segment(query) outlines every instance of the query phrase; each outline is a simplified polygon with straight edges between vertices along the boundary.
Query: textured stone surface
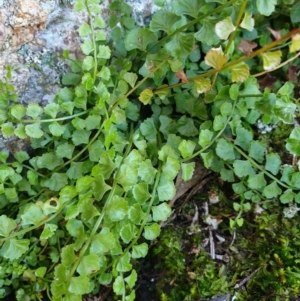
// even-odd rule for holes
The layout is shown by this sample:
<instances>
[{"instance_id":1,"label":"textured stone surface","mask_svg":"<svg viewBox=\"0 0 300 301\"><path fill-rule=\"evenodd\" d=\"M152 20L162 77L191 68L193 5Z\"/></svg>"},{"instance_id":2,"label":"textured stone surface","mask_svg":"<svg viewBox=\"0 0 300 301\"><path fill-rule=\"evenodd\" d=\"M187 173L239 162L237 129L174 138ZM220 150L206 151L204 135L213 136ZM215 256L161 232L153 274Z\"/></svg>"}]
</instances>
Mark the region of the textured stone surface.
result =
<instances>
[{"instance_id":1,"label":"textured stone surface","mask_svg":"<svg viewBox=\"0 0 300 301\"><path fill-rule=\"evenodd\" d=\"M24 103L33 102L48 102L52 100L59 88L61 74L66 70L66 63L54 58L61 54L64 49L69 50L70 54L77 58L81 58L80 41L77 32L78 26L88 18L84 12L78 13L73 10L72 5L74 1L70 0L0 0L0 80L3 80L5 73L4 65L11 64L15 69L12 82L15 86L20 97L20 102ZM153 0L127 0L127 2L133 9L133 15L137 24L142 25L149 20L154 9ZM107 8L111 0L104 0L102 3L104 17L106 17Z\"/></svg>"},{"instance_id":2,"label":"textured stone surface","mask_svg":"<svg viewBox=\"0 0 300 301\"><path fill-rule=\"evenodd\" d=\"M77 32L78 24L82 23L87 17L85 13L76 13L71 6L63 5L59 5L56 0L9 0L0 6L0 67L10 64L15 68L12 81L16 88L20 97L20 102L47 102L52 100L59 87L59 80L61 73L66 69L66 63L55 59L55 56L59 56L64 49L69 50L75 57L80 50L80 42ZM0 68L0 80L4 77L4 68Z\"/></svg>"},{"instance_id":3,"label":"textured stone surface","mask_svg":"<svg viewBox=\"0 0 300 301\"><path fill-rule=\"evenodd\" d=\"M78 58L82 57L80 46L80 38L78 37L77 30L81 23L87 20L87 14L84 12L78 13L73 10L73 0L0 0L0 81L4 79L5 75L5 67L8 63L13 66L14 70L12 79L12 83L15 87L19 96L19 101L23 103L36 102L42 105L52 101L60 86L60 77L67 69L67 62L56 58L61 54L63 50L68 50L71 56ZM133 8L133 15L137 24L142 25L146 22L150 22L150 17L155 7L152 0L126 0L129 5ZM113 0L102 0L103 15L104 19L107 18L107 7ZM7 140L0 137L0 149L3 149L3 143L6 145Z\"/></svg>"}]
</instances>

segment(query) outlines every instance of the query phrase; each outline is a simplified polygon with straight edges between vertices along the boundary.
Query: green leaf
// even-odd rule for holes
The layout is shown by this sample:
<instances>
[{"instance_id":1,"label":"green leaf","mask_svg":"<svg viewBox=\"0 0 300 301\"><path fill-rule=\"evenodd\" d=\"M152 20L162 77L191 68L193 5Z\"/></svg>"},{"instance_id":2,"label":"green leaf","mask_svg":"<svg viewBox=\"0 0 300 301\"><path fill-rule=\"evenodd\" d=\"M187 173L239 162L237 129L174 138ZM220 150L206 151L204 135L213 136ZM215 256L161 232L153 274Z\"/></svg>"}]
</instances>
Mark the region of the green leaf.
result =
<instances>
[{"instance_id":1,"label":"green leaf","mask_svg":"<svg viewBox=\"0 0 300 301\"><path fill-rule=\"evenodd\" d=\"M292 23L296 23L300 22L300 3L296 1L294 1L294 5L290 9L290 18Z\"/></svg>"},{"instance_id":2,"label":"green leaf","mask_svg":"<svg viewBox=\"0 0 300 301\"><path fill-rule=\"evenodd\" d=\"M55 154L56 152L57 157L62 158L66 157L64 158L70 159L72 158L75 147L73 144L70 144L66 142L66 143L61 144L56 147L56 149Z\"/></svg>"},{"instance_id":3,"label":"green leaf","mask_svg":"<svg viewBox=\"0 0 300 301\"><path fill-rule=\"evenodd\" d=\"M91 186L93 182L93 178L90 176L85 176L80 178L79 178L76 183L76 191L79 193L83 193L87 191Z\"/></svg>"},{"instance_id":4,"label":"green leaf","mask_svg":"<svg viewBox=\"0 0 300 301\"><path fill-rule=\"evenodd\" d=\"M104 227L103 227L100 233L95 235L92 239L91 246L90 248L91 252L98 254L102 254L105 253L114 248L116 243L114 235L112 234L108 228Z\"/></svg>"},{"instance_id":5,"label":"green leaf","mask_svg":"<svg viewBox=\"0 0 300 301\"><path fill-rule=\"evenodd\" d=\"M11 231L15 229L17 225L15 221L13 219L9 218L5 215L1 215L0 218L0 235L4 237L8 237Z\"/></svg>"},{"instance_id":6,"label":"green leaf","mask_svg":"<svg viewBox=\"0 0 300 301\"><path fill-rule=\"evenodd\" d=\"M234 174L232 170L228 170L224 168L223 167L220 171L220 174L223 181L232 182L234 182L235 181L234 176Z\"/></svg>"},{"instance_id":7,"label":"green leaf","mask_svg":"<svg viewBox=\"0 0 300 301\"><path fill-rule=\"evenodd\" d=\"M230 115L232 111L232 104L227 102L224 102L220 107L220 112L222 116L226 117Z\"/></svg>"},{"instance_id":8,"label":"green leaf","mask_svg":"<svg viewBox=\"0 0 300 301\"><path fill-rule=\"evenodd\" d=\"M25 126L22 124L18 124L15 130L15 134L18 138L23 139L27 138L27 136L25 130Z\"/></svg>"},{"instance_id":9,"label":"green leaf","mask_svg":"<svg viewBox=\"0 0 300 301\"><path fill-rule=\"evenodd\" d=\"M88 71L94 68L95 64L94 58L91 56L86 56L83 60L82 65L82 69ZM85 85L84 88L86 89Z\"/></svg>"},{"instance_id":10,"label":"green leaf","mask_svg":"<svg viewBox=\"0 0 300 301\"><path fill-rule=\"evenodd\" d=\"M192 156L193 153L196 146L196 143L190 140L186 140L184 139L179 145L179 151L180 151L183 158L186 158Z\"/></svg>"},{"instance_id":11,"label":"green leaf","mask_svg":"<svg viewBox=\"0 0 300 301\"><path fill-rule=\"evenodd\" d=\"M149 44L157 41L157 36L148 29L146 28L135 28L129 32L125 39L125 46L128 51L135 49L138 49L142 51L146 51L146 49Z\"/></svg>"},{"instance_id":12,"label":"green leaf","mask_svg":"<svg viewBox=\"0 0 300 301\"><path fill-rule=\"evenodd\" d=\"M200 146L204 148L204 147L208 146L211 142L213 138L214 135L215 134L207 129L203 129L205 130L201 130L199 136L199 142Z\"/></svg>"},{"instance_id":13,"label":"green leaf","mask_svg":"<svg viewBox=\"0 0 300 301\"><path fill-rule=\"evenodd\" d=\"M87 275L97 271L100 269L100 261L98 255L94 253L92 253L90 254L85 256L80 259L80 262L77 268L77 272L81 275Z\"/></svg>"},{"instance_id":14,"label":"green leaf","mask_svg":"<svg viewBox=\"0 0 300 301\"><path fill-rule=\"evenodd\" d=\"M40 240L46 240L54 235L58 227L57 225L53 224L48 224L48 223L44 225L44 228L40 236Z\"/></svg>"},{"instance_id":15,"label":"green leaf","mask_svg":"<svg viewBox=\"0 0 300 301\"><path fill-rule=\"evenodd\" d=\"M91 131L83 130L75 130L72 135L72 140L75 146L77 146L81 144L88 144L89 142L89 138L91 134Z\"/></svg>"},{"instance_id":16,"label":"green leaf","mask_svg":"<svg viewBox=\"0 0 300 301\"><path fill-rule=\"evenodd\" d=\"M52 122L49 126L49 129L52 135L58 137L63 135L66 129L65 127L61 125L56 121Z\"/></svg>"},{"instance_id":17,"label":"green leaf","mask_svg":"<svg viewBox=\"0 0 300 301\"><path fill-rule=\"evenodd\" d=\"M59 191L65 186L68 184L68 178L66 174L64 173L58 173L54 172L56 173L52 173L51 177L44 182L44 186L49 188L50 190L55 191Z\"/></svg>"},{"instance_id":18,"label":"green leaf","mask_svg":"<svg viewBox=\"0 0 300 301\"><path fill-rule=\"evenodd\" d=\"M80 80L81 80L81 76L80 75L75 73L68 72L64 74L62 78L62 84L67 86L71 86L79 84ZM67 100L66 99L66 95L62 94L62 95L59 94L62 99L66 102L67 102L71 103L69 102L73 99L71 99ZM68 98L72 97L73 98L73 93L69 93ZM64 104L63 103L61 106L62 110L64 106ZM67 87L63 88L64 89ZM70 114L71 116L71 113Z\"/></svg>"},{"instance_id":19,"label":"green leaf","mask_svg":"<svg viewBox=\"0 0 300 301\"><path fill-rule=\"evenodd\" d=\"M0 165L0 179L2 183L9 177L14 175L15 171L11 167L4 165Z\"/></svg>"},{"instance_id":20,"label":"green leaf","mask_svg":"<svg viewBox=\"0 0 300 301\"><path fill-rule=\"evenodd\" d=\"M60 106L58 104L54 103L50 103L46 105L44 109L45 114L46 114L52 117L52 118L56 118L57 113L60 111Z\"/></svg>"},{"instance_id":21,"label":"green leaf","mask_svg":"<svg viewBox=\"0 0 300 301\"><path fill-rule=\"evenodd\" d=\"M148 251L148 245L145 243L144 243L137 245L133 245L132 250L132 258L143 258L147 255Z\"/></svg>"},{"instance_id":22,"label":"green leaf","mask_svg":"<svg viewBox=\"0 0 300 301\"><path fill-rule=\"evenodd\" d=\"M213 161L214 155L215 154L211 151L210 151L206 153L201 153L201 156L203 160L204 165L208 170L211 166Z\"/></svg>"},{"instance_id":23,"label":"green leaf","mask_svg":"<svg viewBox=\"0 0 300 301\"><path fill-rule=\"evenodd\" d=\"M194 45L194 38L193 34L179 32L174 36L172 40L165 45L165 49L167 50L170 55L177 59L185 59L192 53Z\"/></svg>"},{"instance_id":24,"label":"green leaf","mask_svg":"<svg viewBox=\"0 0 300 301\"><path fill-rule=\"evenodd\" d=\"M182 178L184 181L188 181L192 178L195 168L195 162L191 162L189 163L181 163L182 177Z\"/></svg>"},{"instance_id":25,"label":"green leaf","mask_svg":"<svg viewBox=\"0 0 300 301\"><path fill-rule=\"evenodd\" d=\"M275 106L273 108L273 112L275 115L277 117L285 123L289 124L293 124L294 123L294 119L295 111L297 107L295 103L291 102L287 96L283 96L280 98L278 98L277 97Z\"/></svg>"},{"instance_id":26,"label":"green leaf","mask_svg":"<svg viewBox=\"0 0 300 301\"><path fill-rule=\"evenodd\" d=\"M271 199L277 197L279 195L281 195L282 191L278 186L276 182L274 180L273 182L265 187L264 186L263 193L263 194L266 198Z\"/></svg>"},{"instance_id":27,"label":"green leaf","mask_svg":"<svg viewBox=\"0 0 300 301\"><path fill-rule=\"evenodd\" d=\"M109 59L111 56L111 51L109 47L104 45L99 45L98 49L97 58L104 59Z\"/></svg>"},{"instance_id":28,"label":"green leaf","mask_svg":"<svg viewBox=\"0 0 300 301\"><path fill-rule=\"evenodd\" d=\"M97 27L102 29L106 27L106 24L102 17L100 15L96 15L94 21L94 25ZM95 3L96 5L99 3Z\"/></svg>"},{"instance_id":29,"label":"green leaf","mask_svg":"<svg viewBox=\"0 0 300 301\"><path fill-rule=\"evenodd\" d=\"M61 251L61 260L62 264L66 267L71 267L78 258L75 254L74 251L74 246L73 244L69 244L69 245L64 246Z\"/></svg>"},{"instance_id":30,"label":"green leaf","mask_svg":"<svg viewBox=\"0 0 300 301\"><path fill-rule=\"evenodd\" d=\"M266 181L264 177L264 173L260 173L255 175L250 175L247 181L249 188L258 190L266 186Z\"/></svg>"},{"instance_id":31,"label":"green leaf","mask_svg":"<svg viewBox=\"0 0 300 301\"><path fill-rule=\"evenodd\" d=\"M17 202L18 200L18 194L16 188L5 188L4 192L6 197L11 201L9 202Z\"/></svg>"},{"instance_id":32,"label":"green leaf","mask_svg":"<svg viewBox=\"0 0 300 301\"><path fill-rule=\"evenodd\" d=\"M281 60L282 52L279 50L277 50L277 51L261 53L261 55L263 59L263 66L264 70L268 71L272 71L273 70L280 64ZM270 0L266 0L268 1Z\"/></svg>"},{"instance_id":33,"label":"green leaf","mask_svg":"<svg viewBox=\"0 0 300 301\"><path fill-rule=\"evenodd\" d=\"M132 268L132 264L130 262L131 257L129 252L125 252L118 261L116 268L117 271L122 272L127 272L131 270Z\"/></svg>"},{"instance_id":34,"label":"green leaf","mask_svg":"<svg viewBox=\"0 0 300 301\"><path fill-rule=\"evenodd\" d=\"M12 116L18 120L20 120L25 116L26 112L26 108L22 105L20 104L16 104L18 105L14 105L10 108L10 112Z\"/></svg>"},{"instance_id":35,"label":"green leaf","mask_svg":"<svg viewBox=\"0 0 300 301\"><path fill-rule=\"evenodd\" d=\"M263 162L266 150L265 148L260 142L256 141L251 141L250 146L249 156L256 160L257 162L261 163Z\"/></svg>"},{"instance_id":36,"label":"green leaf","mask_svg":"<svg viewBox=\"0 0 300 301\"><path fill-rule=\"evenodd\" d=\"M111 158L109 152L104 152L100 155L99 166L99 170L103 176L105 180L109 179L110 178L113 171L116 167L116 165Z\"/></svg>"},{"instance_id":37,"label":"green leaf","mask_svg":"<svg viewBox=\"0 0 300 301\"><path fill-rule=\"evenodd\" d=\"M227 17L215 24L215 31L218 37L223 40L227 40L229 36L236 28L233 24L232 21L231 17Z\"/></svg>"},{"instance_id":38,"label":"green leaf","mask_svg":"<svg viewBox=\"0 0 300 301\"><path fill-rule=\"evenodd\" d=\"M217 144L216 151L217 155L224 160L228 160L230 161L235 159L234 149L231 143L226 140L222 138L220 139L219 139Z\"/></svg>"},{"instance_id":39,"label":"green leaf","mask_svg":"<svg viewBox=\"0 0 300 301\"><path fill-rule=\"evenodd\" d=\"M35 204L31 204L25 209L23 214L21 216L23 226L24 225L38 225L45 217L45 215L41 207Z\"/></svg>"},{"instance_id":40,"label":"green leaf","mask_svg":"<svg viewBox=\"0 0 300 301\"><path fill-rule=\"evenodd\" d=\"M236 130L236 136L237 136L234 142L234 144L239 146L243 148L244 150L248 150L253 139L253 133L246 129L242 127L238 127Z\"/></svg>"},{"instance_id":41,"label":"green leaf","mask_svg":"<svg viewBox=\"0 0 300 301\"><path fill-rule=\"evenodd\" d=\"M154 168L150 159L145 159L147 160L142 161L138 169L138 175L141 179L143 181L150 185L154 183L156 172L157 174L157 170ZM1 165L0 167L1 169Z\"/></svg>"},{"instance_id":42,"label":"green leaf","mask_svg":"<svg viewBox=\"0 0 300 301\"><path fill-rule=\"evenodd\" d=\"M83 162L72 162L70 167L67 171L66 173L70 180L71 179L76 180L82 177L83 173L82 172L82 168Z\"/></svg>"},{"instance_id":43,"label":"green leaf","mask_svg":"<svg viewBox=\"0 0 300 301\"><path fill-rule=\"evenodd\" d=\"M6 122L1 125L1 131L3 136L6 137L10 137L15 134L14 133L15 128L12 122Z\"/></svg>"},{"instance_id":44,"label":"green leaf","mask_svg":"<svg viewBox=\"0 0 300 301\"><path fill-rule=\"evenodd\" d=\"M251 163L248 161L239 160L235 160L233 164L235 174L239 177L245 177L250 175L254 175L255 173L255 172L252 167Z\"/></svg>"},{"instance_id":45,"label":"green leaf","mask_svg":"<svg viewBox=\"0 0 300 301\"><path fill-rule=\"evenodd\" d=\"M144 182L142 182L137 184L133 187L132 192L134 197L137 202L142 205L143 204L151 197L151 195L148 191L148 184Z\"/></svg>"},{"instance_id":46,"label":"green leaf","mask_svg":"<svg viewBox=\"0 0 300 301\"><path fill-rule=\"evenodd\" d=\"M12 261L12 260L19 259L28 249L30 242L30 240L28 239L18 239L12 238L6 241L5 241L0 251L0 255Z\"/></svg>"},{"instance_id":47,"label":"green leaf","mask_svg":"<svg viewBox=\"0 0 300 301\"><path fill-rule=\"evenodd\" d=\"M128 244L129 242L135 238L138 232L138 228L134 225L130 223L128 223L122 227L120 231L120 237L122 238L123 242Z\"/></svg>"},{"instance_id":48,"label":"green leaf","mask_svg":"<svg viewBox=\"0 0 300 301\"><path fill-rule=\"evenodd\" d=\"M132 168L129 164L122 164L119 171L118 175L116 179L116 182L120 184L124 189L126 191L130 190L134 184L135 185L137 182L138 172L136 168Z\"/></svg>"},{"instance_id":49,"label":"green leaf","mask_svg":"<svg viewBox=\"0 0 300 301\"><path fill-rule=\"evenodd\" d=\"M152 206L151 211L152 209L152 212L153 220L157 222L158 221L166 221L169 217L170 216L172 211L171 210L170 206L166 203L163 203L157 206Z\"/></svg>"},{"instance_id":50,"label":"green leaf","mask_svg":"<svg viewBox=\"0 0 300 301\"><path fill-rule=\"evenodd\" d=\"M248 65L244 63L234 65L230 70L231 70L231 78L232 82L244 82L250 76L250 72L249 67Z\"/></svg>"},{"instance_id":51,"label":"green leaf","mask_svg":"<svg viewBox=\"0 0 300 301\"><path fill-rule=\"evenodd\" d=\"M25 131L28 136L32 138L41 138L44 134L44 133L40 128L40 124L38 123L33 123L35 124L30 124L25 126Z\"/></svg>"},{"instance_id":52,"label":"green leaf","mask_svg":"<svg viewBox=\"0 0 300 301\"><path fill-rule=\"evenodd\" d=\"M123 277L119 275L120 276L117 276L113 284L113 290L116 295L124 295L125 293L125 285Z\"/></svg>"},{"instance_id":53,"label":"green leaf","mask_svg":"<svg viewBox=\"0 0 300 301\"><path fill-rule=\"evenodd\" d=\"M162 168L162 171L166 179L167 179L170 181L171 181L177 176L178 172L180 169L180 164L179 160L173 157L169 156L166 161Z\"/></svg>"},{"instance_id":54,"label":"green leaf","mask_svg":"<svg viewBox=\"0 0 300 301\"><path fill-rule=\"evenodd\" d=\"M160 226L156 223L153 224L149 226L145 226L143 234L144 238L148 240L153 240L159 236L160 232Z\"/></svg>"},{"instance_id":55,"label":"green leaf","mask_svg":"<svg viewBox=\"0 0 300 301\"><path fill-rule=\"evenodd\" d=\"M136 282L137 278L137 274L135 270L133 269L130 275L125 278L125 280L127 283L130 289L132 289Z\"/></svg>"},{"instance_id":56,"label":"green leaf","mask_svg":"<svg viewBox=\"0 0 300 301\"><path fill-rule=\"evenodd\" d=\"M300 50L300 34L296 34L292 36L292 43L290 44L289 51L291 53L295 52Z\"/></svg>"},{"instance_id":57,"label":"green leaf","mask_svg":"<svg viewBox=\"0 0 300 301\"><path fill-rule=\"evenodd\" d=\"M86 9L85 2L84 0L77 0L74 5L74 7L75 11L79 12L80 11Z\"/></svg>"},{"instance_id":58,"label":"green leaf","mask_svg":"<svg viewBox=\"0 0 300 301\"><path fill-rule=\"evenodd\" d=\"M295 195L291 189L287 189L280 197L280 200L282 204L287 204L293 201L293 200L295 196Z\"/></svg>"},{"instance_id":59,"label":"green leaf","mask_svg":"<svg viewBox=\"0 0 300 301\"><path fill-rule=\"evenodd\" d=\"M300 172L294 172L292 175L291 180L291 184L292 186L297 188L298 190L300 187Z\"/></svg>"},{"instance_id":60,"label":"green leaf","mask_svg":"<svg viewBox=\"0 0 300 301\"><path fill-rule=\"evenodd\" d=\"M93 188L93 192L96 200L98 201L102 200L103 197L105 193L111 189L112 187L106 184L104 180L104 178L102 174L101 174L94 176Z\"/></svg>"},{"instance_id":61,"label":"green leaf","mask_svg":"<svg viewBox=\"0 0 300 301\"><path fill-rule=\"evenodd\" d=\"M185 136L188 137L194 136L198 134L198 130L195 126L194 124L194 120L191 118L189 118L184 115L178 121L178 131L180 134Z\"/></svg>"},{"instance_id":62,"label":"green leaf","mask_svg":"<svg viewBox=\"0 0 300 301\"><path fill-rule=\"evenodd\" d=\"M202 0L179 0L175 2L172 2L172 6L175 12L178 16L184 15L188 15L192 17L197 18L200 8L204 5Z\"/></svg>"},{"instance_id":63,"label":"green leaf","mask_svg":"<svg viewBox=\"0 0 300 301\"><path fill-rule=\"evenodd\" d=\"M138 78L137 74L136 73L128 72L124 75L125 82L126 81L132 88L134 87L136 82Z\"/></svg>"},{"instance_id":64,"label":"green leaf","mask_svg":"<svg viewBox=\"0 0 300 301\"><path fill-rule=\"evenodd\" d=\"M248 30L248 31L252 32L254 28L255 23L254 19L251 14L246 11L244 15L244 17L241 23L240 22L240 27L241 27Z\"/></svg>"},{"instance_id":65,"label":"green leaf","mask_svg":"<svg viewBox=\"0 0 300 301\"><path fill-rule=\"evenodd\" d=\"M201 94L210 91L211 87L211 82L209 78L202 78L194 80L195 85L197 93Z\"/></svg>"},{"instance_id":66,"label":"green leaf","mask_svg":"<svg viewBox=\"0 0 300 301\"><path fill-rule=\"evenodd\" d=\"M91 34L92 32L90 27L89 24L85 23L84 23L79 27L78 32L80 37L85 37Z\"/></svg>"},{"instance_id":67,"label":"green leaf","mask_svg":"<svg viewBox=\"0 0 300 301\"><path fill-rule=\"evenodd\" d=\"M90 280L86 275L82 275L80 276L71 278L69 288L68 286L68 291L76 295L81 295L85 294L89 292L90 284Z\"/></svg>"},{"instance_id":68,"label":"green leaf","mask_svg":"<svg viewBox=\"0 0 300 301\"><path fill-rule=\"evenodd\" d=\"M221 47L221 46L218 48L211 48L208 52L205 57L205 63L213 68L217 70L220 70L227 61L228 60Z\"/></svg>"},{"instance_id":69,"label":"green leaf","mask_svg":"<svg viewBox=\"0 0 300 301\"><path fill-rule=\"evenodd\" d=\"M213 22L211 19L207 18L204 20L203 21L203 25L200 29L199 31L194 34L195 39L201 42L210 46L218 44L220 41L220 40L216 34L215 31L215 27L214 27L216 22Z\"/></svg>"},{"instance_id":70,"label":"green leaf","mask_svg":"<svg viewBox=\"0 0 300 301\"><path fill-rule=\"evenodd\" d=\"M269 16L273 13L275 9L275 5L277 4L277 0L256 0L257 10L258 8L259 13L265 16Z\"/></svg>"},{"instance_id":71,"label":"green leaf","mask_svg":"<svg viewBox=\"0 0 300 301\"><path fill-rule=\"evenodd\" d=\"M106 208L106 211L107 215L111 221L115 222L118 221L123 220L127 214L129 208L128 205L127 201L123 198L119 197L115 195L112 199L108 204Z\"/></svg>"},{"instance_id":72,"label":"green leaf","mask_svg":"<svg viewBox=\"0 0 300 301\"><path fill-rule=\"evenodd\" d=\"M42 114L43 110L37 103L31 103L27 106L26 115L27 115L33 118L33 119L37 119L38 116Z\"/></svg>"},{"instance_id":73,"label":"green leaf","mask_svg":"<svg viewBox=\"0 0 300 301\"><path fill-rule=\"evenodd\" d=\"M175 14L164 9L161 9L154 14L150 23L150 30L154 32L159 31L164 31L169 34L172 33L172 28L175 23L181 19L181 17L180 17Z\"/></svg>"},{"instance_id":74,"label":"green leaf","mask_svg":"<svg viewBox=\"0 0 300 301\"><path fill-rule=\"evenodd\" d=\"M41 266L43 267L38 267L40 268L36 269L35 274L37 277L42 278L43 278L46 273L47 269L48 268Z\"/></svg>"},{"instance_id":75,"label":"green leaf","mask_svg":"<svg viewBox=\"0 0 300 301\"><path fill-rule=\"evenodd\" d=\"M167 182L167 183L160 185L159 185L157 189L158 195L160 201L168 201L173 199L176 193L176 190L174 185L173 182Z\"/></svg>"},{"instance_id":76,"label":"green leaf","mask_svg":"<svg viewBox=\"0 0 300 301\"><path fill-rule=\"evenodd\" d=\"M144 218L145 214L143 210L142 210L140 205L139 204L135 204L131 206L130 207L128 212L128 216L129 220L135 224L140 224L141 220Z\"/></svg>"},{"instance_id":77,"label":"green leaf","mask_svg":"<svg viewBox=\"0 0 300 301\"><path fill-rule=\"evenodd\" d=\"M144 89L140 94L139 99L144 105L147 105L150 101L153 96L153 93L151 89L149 88Z\"/></svg>"},{"instance_id":78,"label":"green leaf","mask_svg":"<svg viewBox=\"0 0 300 301\"><path fill-rule=\"evenodd\" d=\"M83 53L87 56L94 50L94 46L91 40L88 39L84 41L81 45L81 49Z\"/></svg>"},{"instance_id":79,"label":"green leaf","mask_svg":"<svg viewBox=\"0 0 300 301\"><path fill-rule=\"evenodd\" d=\"M278 172L281 165L281 160L278 154L276 153L270 153L272 154L268 154L266 158L266 164L265 166L266 170L270 171L272 174L276 175Z\"/></svg>"}]
</instances>

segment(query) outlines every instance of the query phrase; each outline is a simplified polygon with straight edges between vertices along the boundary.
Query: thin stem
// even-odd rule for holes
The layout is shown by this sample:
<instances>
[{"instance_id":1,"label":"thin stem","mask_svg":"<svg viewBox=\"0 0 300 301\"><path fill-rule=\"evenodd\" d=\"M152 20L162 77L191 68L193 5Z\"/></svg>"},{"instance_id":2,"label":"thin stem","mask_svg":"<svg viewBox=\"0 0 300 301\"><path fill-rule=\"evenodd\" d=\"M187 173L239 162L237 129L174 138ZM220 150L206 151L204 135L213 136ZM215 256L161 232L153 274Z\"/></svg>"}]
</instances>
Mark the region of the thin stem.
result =
<instances>
[{"instance_id":1,"label":"thin stem","mask_svg":"<svg viewBox=\"0 0 300 301\"><path fill-rule=\"evenodd\" d=\"M294 35L300 32L300 28L298 28L293 30L280 39L272 42L269 44L265 46L260 49L253 52L250 55L246 56L246 55L236 60L227 63L219 70L212 69L212 70L207 71L207 72L191 78L188 80L191 82L198 79L208 77L216 73L227 69L233 66L252 58L271 49L281 43L292 37ZM156 89L154 92L166 90L181 86L185 83L180 83L176 84L167 86L162 86Z\"/></svg>"},{"instance_id":2,"label":"thin stem","mask_svg":"<svg viewBox=\"0 0 300 301\"><path fill-rule=\"evenodd\" d=\"M225 55L227 53L235 37L242 18L246 7L247 1L248 0L244 0L242 4L241 9L240 8L239 12L235 25L236 29L232 32L230 36L226 47L224 51Z\"/></svg>"},{"instance_id":3,"label":"thin stem","mask_svg":"<svg viewBox=\"0 0 300 301\"><path fill-rule=\"evenodd\" d=\"M105 203L99 216L92 230L88 239L85 244L82 248L79 255L78 259L74 264L71 271L70 276L71 277L75 272L80 262L80 259L85 253L89 247L91 243L91 241L93 237L99 229L105 214L106 214L106 208L111 201L114 195L115 195L115 191L117 186L117 181L114 181L113 184L112 188ZM132 148L132 142L133 130L131 127L130 137L130 141L126 149L124 156L123 156L121 164L128 155L130 151ZM119 174L120 170L120 168L116 173L115 178L117 178Z\"/></svg>"},{"instance_id":4,"label":"thin stem","mask_svg":"<svg viewBox=\"0 0 300 301\"><path fill-rule=\"evenodd\" d=\"M169 57L163 61L156 67L145 77L140 81L128 92L123 96L110 108L109 112L112 112L116 106L120 104L123 100L127 99L137 88L141 85L153 74L158 70L168 61Z\"/></svg>"},{"instance_id":5,"label":"thin stem","mask_svg":"<svg viewBox=\"0 0 300 301\"><path fill-rule=\"evenodd\" d=\"M253 75L251 76L257 77L261 76L267 73L275 71L275 70L279 69L289 63L296 59L296 58L300 56L300 52L299 51L296 55L285 61L270 71L263 71L259 73Z\"/></svg>"},{"instance_id":6,"label":"thin stem","mask_svg":"<svg viewBox=\"0 0 300 301\"><path fill-rule=\"evenodd\" d=\"M214 144L217 139L222 135L228 124L232 117L235 110L235 108L237 100L236 99L233 105L231 113L228 117L223 127L218 133L212 140L209 144L200 150L195 153L190 157L186 158L182 160L181 161L181 162L185 162L191 160L193 158L194 158L202 153Z\"/></svg>"},{"instance_id":7,"label":"thin stem","mask_svg":"<svg viewBox=\"0 0 300 301\"><path fill-rule=\"evenodd\" d=\"M177 34L184 31L190 27L198 23L203 19L204 19L212 15L221 11L228 6L229 6L238 1L239 0L232 0L220 6L215 9L204 14L190 22L183 26L175 30L175 31L168 35L163 38L153 46L146 52L137 59L137 63L145 56L149 53L154 49L163 44L168 40Z\"/></svg>"},{"instance_id":8,"label":"thin stem","mask_svg":"<svg viewBox=\"0 0 300 301\"><path fill-rule=\"evenodd\" d=\"M72 116L67 116L58 118L48 119L41 119L43 120L37 119L20 120L19 122L24 124L29 123L47 123L57 121L64 121L69 119L73 119L73 118L87 114L90 110L90 109L83 112L71 115Z\"/></svg>"},{"instance_id":9,"label":"thin stem","mask_svg":"<svg viewBox=\"0 0 300 301\"><path fill-rule=\"evenodd\" d=\"M262 172L270 178L276 182L280 185L288 189L292 188L295 189L299 190L299 188L291 187L285 184L278 179L273 175L267 171L262 167L254 160L250 157L244 152L234 144L232 143L231 143L234 148L256 168ZM230 142L231 142L228 138L227 140Z\"/></svg>"}]
</instances>

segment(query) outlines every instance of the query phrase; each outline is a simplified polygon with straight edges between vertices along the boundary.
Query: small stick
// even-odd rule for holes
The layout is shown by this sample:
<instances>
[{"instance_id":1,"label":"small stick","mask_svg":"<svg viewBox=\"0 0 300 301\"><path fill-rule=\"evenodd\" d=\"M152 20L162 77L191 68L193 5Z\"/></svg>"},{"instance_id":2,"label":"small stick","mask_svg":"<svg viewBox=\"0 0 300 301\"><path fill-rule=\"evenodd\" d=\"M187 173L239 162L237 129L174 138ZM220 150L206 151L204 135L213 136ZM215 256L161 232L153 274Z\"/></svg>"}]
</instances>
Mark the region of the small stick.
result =
<instances>
[{"instance_id":1,"label":"small stick","mask_svg":"<svg viewBox=\"0 0 300 301\"><path fill-rule=\"evenodd\" d=\"M212 232L212 228L210 226L209 228L209 232L210 248L210 254L212 259L214 260L216 255L215 254L215 246Z\"/></svg>"},{"instance_id":2,"label":"small stick","mask_svg":"<svg viewBox=\"0 0 300 301\"><path fill-rule=\"evenodd\" d=\"M229 246L232 246L235 240L236 236L236 228L235 227L231 230L233 230L233 237L231 242Z\"/></svg>"},{"instance_id":3,"label":"small stick","mask_svg":"<svg viewBox=\"0 0 300 301\"><path fill-rule=\"evenodd\" d=\"M235 289L238 289L251 279L260 269L260 267L258 268L248 276L243 279L242 281L234 286Z\"/></svg>"}]
</instances>

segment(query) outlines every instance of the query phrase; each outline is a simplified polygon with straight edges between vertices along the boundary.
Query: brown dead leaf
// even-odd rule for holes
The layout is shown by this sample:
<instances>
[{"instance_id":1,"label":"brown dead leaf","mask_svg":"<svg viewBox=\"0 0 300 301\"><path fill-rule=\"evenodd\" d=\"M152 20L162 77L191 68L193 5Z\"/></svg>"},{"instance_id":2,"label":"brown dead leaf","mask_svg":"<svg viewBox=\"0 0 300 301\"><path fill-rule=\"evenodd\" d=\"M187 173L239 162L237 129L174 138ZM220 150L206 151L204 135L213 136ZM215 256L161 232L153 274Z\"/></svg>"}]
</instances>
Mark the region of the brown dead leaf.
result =
<instances>
[{"instance_id":1,"label":"brown dead leaf","mask_svg":"<svg viewBox=\"0 0 300 301\"><path fill-rule=\"evenodd\" d=\"M300 66L290 65L289 66L287 74L287 79L291 81L295 81L299 79L298 78L297 74L300 69Z\"/></svg>"},{"instance_id":2,"label":"brown dead leaf","mask_svg":"<svg viewBox=\"0 0 300 301\"><path fill-rule=\"evenodd\" d=\"M180 79L182 83L188 83L189 81L186 75L183 70L181 70L177 72L176 71L175 76Z\"/></svg>"},{"instance_id":3,"label":"brown dead leaf","mask_svg":"<svg viewBox=\"0 0 300 301\"><path fill-rule=\"evenodd\" d=\"M258 46L257 43L247 40L243 40L243 42L242 40L238 46L238 49L244 53L245 55L249 56L250 54L253 50L255 48Z\"/></svg>"},{"instance_id":4,"label":"brown dead leaf","mask_svg":"<svg viewBox=\"0 0 300 301\"><path fill-rule=\"evenodd\" d=\"M262 91L266 88L268 88L270 91L273 87L275 82L276 82L277 78L273 76L272 76L268 73L262 78L258 79L258 81L260 88Z\"/></svg>"},{"instance_id":5,"label":"brown dead leaf","mask_svg":"<svg viewBox=\"0 0 300 301\"><path fill-rule=\"evenodd\" d=\"M281 39L282 35L281 34L281 30L273 30L273 29L269 27L267 28L275 39L276 40L277 40Z\"/></svg>"}]
</instances>

